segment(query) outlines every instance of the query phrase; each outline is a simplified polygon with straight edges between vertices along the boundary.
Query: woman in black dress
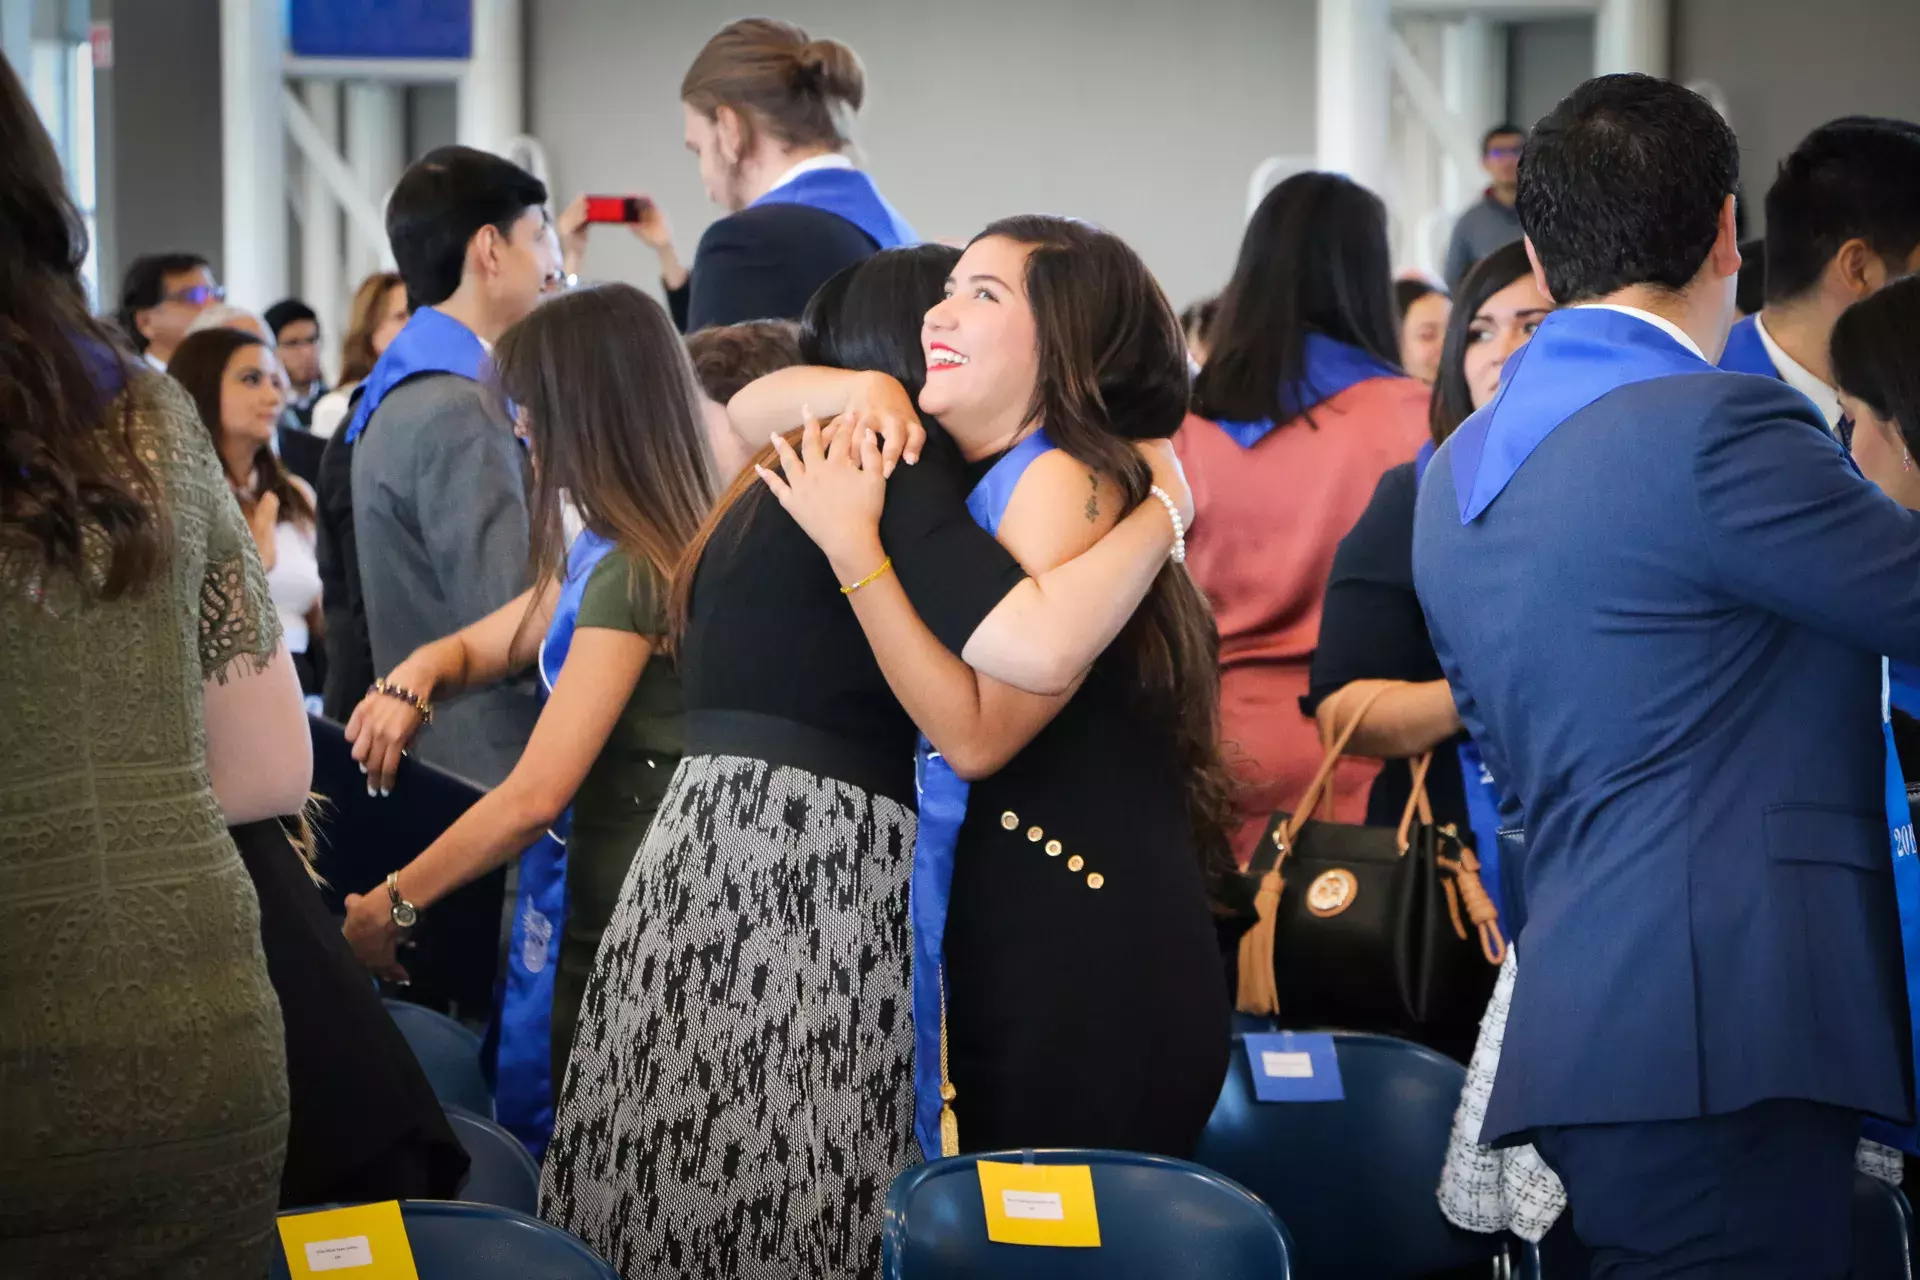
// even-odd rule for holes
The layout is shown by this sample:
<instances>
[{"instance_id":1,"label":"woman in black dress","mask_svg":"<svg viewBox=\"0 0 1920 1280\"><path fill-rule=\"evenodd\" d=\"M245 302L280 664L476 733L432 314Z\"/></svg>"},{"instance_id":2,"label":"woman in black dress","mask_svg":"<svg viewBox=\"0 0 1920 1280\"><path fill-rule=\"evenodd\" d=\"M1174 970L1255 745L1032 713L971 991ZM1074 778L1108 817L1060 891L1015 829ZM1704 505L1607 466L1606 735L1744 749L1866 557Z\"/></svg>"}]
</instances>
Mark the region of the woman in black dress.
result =
<instances>
[{"instance_id":1,"label":"woman in black dress","mask_svg":"<svg viewBox=\"0 0 1920 1280\"><path fill-rule=\"evenodd\" d=\"M722 498L676 570L671 615L685 708L685 753L623 887L584 999L543 1179L542 1214L584 1238L629 1277L851 1277L877 1274L885 1187L912 1160L912 1030L909 1018L908 875L915 838L914 725L887 686L844 595L877 566L842 577L748 470ZM1086 554L1035 577L966 514L964 464L951 439L931 430L917 464L898 469L881 528L894 561L875 585L903 580L922 596L937 641L997 675L1035 688L1061 690L1120 632L1175 540L1159 503L1122 522ZM925 296L953 263L951 249L893 250L858 269L877 296L904 276ZM803 351L810 360L845 361L833 326L811 307ZM1169 451L1162 453L1157 481L1187 501Z\"/></svg>"},{"instance_id":2,"label":"woman in black dress","mask_svg":"<svg viewBox=\"0 0 1920 1280\"><path fill-rule=\"evenodd\" d=\"M957 774L973 780L955 854L946 936L946 1036L961 1150L1079 1145L1189 1155L1215 1103L1227 1062L1229 1017L1202 863L1225 863L1229 792L1217 754L1217 644L1209 610L1181 566L1167 564L1125 632L1062 697L1042 697L1005 687L952 656L929 625L941 591L908 579L883 580L853 596L853 607L894 692ZM1114 236L1062 219L1023 216L992 225L970 245L923 324L928 376L918 402L962 448L975 481L1036 434L1049 444L1017 478L996 532L1023 564L1036 567L1075 553L1131 507L1159 508L1130 440L1168 438L1182 423L1187 389L1185 349L1176 317L1138 257ZM828 455L781 453L787 480L767 480L842 575L863 572L894 547L884 524L901 495L882 486L871 439L858 466L839 441ZM840 407L817 379L807 403Z\"/></svg>"},{"instance_id":3,"label":"woman in black dress","mask_svg":"<svg viewBox=\"0 0 1920 1280\"><path fill-rule=\"evenodd\" d=\"M1486 862L1487 809L1470 806L1465 767L1477 768L1477 756L1464 732L1433 648L1413 583L1412 532L1419 477L1435 449L1471 414L1494 398L1504 361L1527 341L1553 305L1536 287L1524 246L1517 242L1489 254L1465 275L1449 322L1431 402L1431 441L1416 459L1385 472L1367 509L1339 545L1331 572L1304 710L1317 716L1323 742L1338 734L1362 699L1383 683L1395 685L1375 702L1351 740L1349 752L1386 760L1369 793L1368 825L1398 826L1411 790L1410 760L1432 751L1427 788L1436 823L1454 825ZM1486 877L1502 904L1515 899Z\"/></svg>"}]
</instances>

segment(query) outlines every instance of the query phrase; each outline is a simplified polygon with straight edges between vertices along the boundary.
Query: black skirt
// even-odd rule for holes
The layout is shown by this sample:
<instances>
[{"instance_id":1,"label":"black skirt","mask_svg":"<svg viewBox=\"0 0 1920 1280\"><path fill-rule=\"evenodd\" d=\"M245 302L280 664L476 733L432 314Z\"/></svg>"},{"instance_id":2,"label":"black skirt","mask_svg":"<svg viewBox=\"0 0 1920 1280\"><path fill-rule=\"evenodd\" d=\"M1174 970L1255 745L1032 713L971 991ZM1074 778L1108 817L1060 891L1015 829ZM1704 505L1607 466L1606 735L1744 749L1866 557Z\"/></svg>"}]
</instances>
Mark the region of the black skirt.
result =
<instances>
[{"instance_id":1,"label":"black skirt","mask_svg":"<svg viewBox=\"0 0 1920 1280\"><path fill-rule=\"evenodd\" d=\"M260 900L262 941L270 980L281 1002L286 1037L290 1122L280 1202L283 1208L339 1202L454 1198L470 1163L413 1054L342 936L340 922L329 914L279 821L268 820L229 828Z\"/></svg>"},{"instance_id":2,"label":"black skirt","mask_svg":"<svg viewBox=\"0 0 1920 1280\"><path fill-rule=\"evenodd\" d=\"M1230 1010L1170 726L1140 713L1136 697L1113 674L1098 670L1057 718L995 776L973 784L956 854L945 947L950 1065L962 1151L1089 1146L1189 1157L1217 1099L1228 1061Z\"/></svg>"}]
</instances>

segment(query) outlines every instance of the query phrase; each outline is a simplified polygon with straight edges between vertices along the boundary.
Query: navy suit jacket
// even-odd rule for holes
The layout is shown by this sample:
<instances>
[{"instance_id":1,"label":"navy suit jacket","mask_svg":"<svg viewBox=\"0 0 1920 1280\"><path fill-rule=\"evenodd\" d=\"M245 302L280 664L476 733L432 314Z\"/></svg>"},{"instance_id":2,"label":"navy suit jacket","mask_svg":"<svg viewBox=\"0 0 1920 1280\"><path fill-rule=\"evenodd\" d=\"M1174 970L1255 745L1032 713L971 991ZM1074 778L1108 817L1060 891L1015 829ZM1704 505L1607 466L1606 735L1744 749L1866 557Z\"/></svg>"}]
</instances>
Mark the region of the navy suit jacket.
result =
<instances>
[{"instance_id":1,"label":"navy suit jacket","mask_svg":"<svg viewBox=\"0 0 1920 1280\"><path fill-rule=\"evenodd\" d=\"M1883 780L1879 654L1920 660L1920 520L1860 478L1803 396L1784 384L1747 375L1704 371L1620 386L1572 415L1538 445L1483 514L1463 525L1448 442L1429 470L1416 504L1414 573L1435 646L1466 726L1495 774L1523 807L1528 830L1518 979L1482 1141L1507 1139L1537 1126L1677 1119L1735 1111L1766 1098L1810 1099L1905 1120L1912 1109L1912 1076Z\"/></svg>"}]
</instances>

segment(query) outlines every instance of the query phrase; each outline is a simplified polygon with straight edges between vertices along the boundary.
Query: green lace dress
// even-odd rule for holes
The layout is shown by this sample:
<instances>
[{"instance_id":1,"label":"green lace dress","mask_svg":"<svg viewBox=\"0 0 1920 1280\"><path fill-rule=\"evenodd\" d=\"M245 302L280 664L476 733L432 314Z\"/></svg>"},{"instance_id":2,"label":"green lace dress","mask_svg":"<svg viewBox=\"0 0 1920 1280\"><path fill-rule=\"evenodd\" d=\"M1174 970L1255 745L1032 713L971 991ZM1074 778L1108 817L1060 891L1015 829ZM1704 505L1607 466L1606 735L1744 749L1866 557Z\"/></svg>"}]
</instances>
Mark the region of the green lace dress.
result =
<instances>
[{"instance_id":1,"label":"green lace dress","mask_svg":"<svg viewBox=\"0 0 1920 1280\"><path fill-rule=\"evenodd\" d=\"M140 594L108 602L87 598L72 579L41 572L34 554L0 547L0 1274L7 1277L264 1276L271 1246L288 1111L282 1017L263 962L256 895L227 832L206 769L202 682L271 657L280 631L252 541L190 400L168 379L133 374L134 441L163 487L171 533L169 568Z\"/></svg>"}]
</instances>

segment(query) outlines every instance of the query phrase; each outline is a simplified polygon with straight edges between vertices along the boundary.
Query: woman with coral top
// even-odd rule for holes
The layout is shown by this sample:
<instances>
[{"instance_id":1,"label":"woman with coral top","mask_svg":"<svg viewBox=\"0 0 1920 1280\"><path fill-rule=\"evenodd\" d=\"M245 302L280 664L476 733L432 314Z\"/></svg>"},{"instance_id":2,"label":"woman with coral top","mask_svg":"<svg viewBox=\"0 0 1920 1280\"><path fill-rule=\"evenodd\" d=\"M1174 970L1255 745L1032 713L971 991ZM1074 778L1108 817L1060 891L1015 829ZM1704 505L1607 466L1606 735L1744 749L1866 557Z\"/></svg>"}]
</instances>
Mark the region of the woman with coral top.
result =
<instances>
[{"instance_id":1,"label":"woman with coral top","mask_svg":"<svg viewBox=\"0 0 1920 1280\"><path fill-rule=\"evenodd\" d=\"M1175 441L1201 517L1189 541L1188 567L1214 606L1221 635L1222 721L1226 755L1242 781L1235 855L1246 863L1272 810L1295 804L1320 762L1322 749L1315 721L1301 710L1333 553L1389 467L1412 459L1426 435L1428 389L1398 369L1385 208L1374 194L1338 175L1306 172L1269 192L1250 222L1214 327L1210 357L1194 386L1192 412ZM1334 775L1334 815L1359 822L1377 763L1347 759Z\"/></svg>"}]
</instances>

